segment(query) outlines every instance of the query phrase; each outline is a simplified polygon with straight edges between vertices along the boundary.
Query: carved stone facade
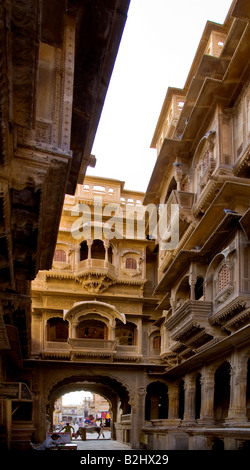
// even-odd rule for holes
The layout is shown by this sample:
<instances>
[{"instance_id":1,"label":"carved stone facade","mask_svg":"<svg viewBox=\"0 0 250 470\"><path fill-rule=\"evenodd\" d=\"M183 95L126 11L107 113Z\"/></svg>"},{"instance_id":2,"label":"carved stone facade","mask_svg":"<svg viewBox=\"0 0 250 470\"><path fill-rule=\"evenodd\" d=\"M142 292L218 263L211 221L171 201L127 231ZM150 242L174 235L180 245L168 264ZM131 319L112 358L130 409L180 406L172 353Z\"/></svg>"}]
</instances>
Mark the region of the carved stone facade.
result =
<instances>
[{"instance_id":1,"label":"carved stone facade","mask_svg":"<svg viewBox=\"0 0 250 470\"><path fill-rule=\"evenodd\" d=\"M98 1L85 0L81 2L73 0L2 0L0 6L0 225L0 381L1 385L0 402L0 447L9 449L29 441L33 431L32 400L30 395L26 402L22 393L18 391L24 379L23 372L24 362L31 355L31 282L40 270L51 268L65 194L74 194L77 184L83 181L87 166L95 164L95 159L90 153L126 18L129 0ZM34 391L33 402L37 401L37 385L28 379L24 382ZM25 415L28 419L28 424L21 421Z\"/></svg>"},{"instance_id":2,"label":"carved stone facade","mask_svg":"<svg viewBox=\"0 0 250 470\"><path fill-rule=\"evenodd\" d=\"M104 51L97 48L96 63L90 65L89 75L85 76L87 51L83 50L84 38L90 39L87 16L76 16L74 1L60 34L51 39L52 29L47 15L37 72L49 108L40 100L40 113L33 125L26 127L24 120L31 108L16 111L15 157L20 166L9 163L8 174L16 175L11 197L3 178L2 192L3 222L12 218L13 237L7 237L2 246L15 247L10 266L3 257L2 268L9 270L9 276L3 276L7 291L1 304L0 345L4 349L17 342L16 327L22 324L20 342L25 361L21 363L21 356L14 347L7 354L18 368L15 376L1 364L6 400L7 426L8 446L15 448L28 441L32 431L34 440L40 441L51 424L55 401L67 391L84 389L104 396L110 403L112 436L136 449L163 450L247 449L250 445L250 282L249 142L250 132L249 107L250 88L249 77L250 9L248 0L234 0L224 24L207 23L183 89L169 88L151 144L157 149L157 159L145 194L125 190L122 181L88 177L81 181L76 175L89 161L93 131L86 136L87 122L95 123L98 116L98 97L86 96L87 90L99 90L101 97L104 81L97 73L99 60ZM29 291L9 291L13 265L21 271L27 269L30 281L37 274L32 284L32 314ZM85 15L94 7L108 21L113 39L112 21L120 26L110 2L85 2ZM25 411L26 421L12 421L7 393L26 398ZM159 209L156 230L151 231L151 218L144 220L143 213L148 203ZM92 30L100 49L108 30L100 30L105 22L101 21ZM164 227L169 249L160 238L160 211L163 206L168 219ZM35 265L29 267L32 229L37 235ZM178 238L172 232L171 204L178 207ZM3 155L8 155L9 133L1 126ZM17 86L15 103L23 96L26 104L31 88L22 93ZM1 100L2 116L6 115L8 105L4 94ZM14 387L13 380L30 385L28 390ZM27 2L27 8L32 18L38 14L36 9ZM67 182L66 170L71 151L73 157ZM74 44L71 37L74 27L79 31ZM121 2L114 2L121 21ZM56 92L51 100L48 81ZM50 177L45 186L43 176L47 170ZM73 47L77 50L73 67ZM29 178L34 179L37 186L32 187ZM31 330L32 343L26 342ZM15 70L19 63L13 58ZM71 114L71 134L68 119ZM64 79L60 81L61 66ZM87 79L86 90L81 89Z\"/></svg>"},{"instance_id":3,"label":"carved stone facade","mask_svg":"<svg viewBox=\"0 0 250 470\"><path fill-rule=\"evenodd\" d=\"M174 361L158 379L165 382L167 388L168 408L163 419L153 420L144 424L143 431L148 437L148 448L159 449L236 449L249 448L250 442L250 386L250 355L249 224L249 150L250 124L248 114L248 107L250 89L249 76L250 65L248 56L250 33L249 25L250 13L249 5L243 1L234 1L223 25L207 23L192 66L183 90L169 89L165 100L152 143L157 150L158 156L143 203L172 204L180 197L179 210L179 239L172 250L159 250L158 283L154 293L161 298L156 310L162 310L162 316L157 322L160 326L162 339L161 356L165 358L170 352ZM181 99L182 103L181 112L176 110L176 127L169 132L164 120L172 111L174 101ZM237 53L233 55L233 40L237 41Z\"/></svg>"}]
</instances>

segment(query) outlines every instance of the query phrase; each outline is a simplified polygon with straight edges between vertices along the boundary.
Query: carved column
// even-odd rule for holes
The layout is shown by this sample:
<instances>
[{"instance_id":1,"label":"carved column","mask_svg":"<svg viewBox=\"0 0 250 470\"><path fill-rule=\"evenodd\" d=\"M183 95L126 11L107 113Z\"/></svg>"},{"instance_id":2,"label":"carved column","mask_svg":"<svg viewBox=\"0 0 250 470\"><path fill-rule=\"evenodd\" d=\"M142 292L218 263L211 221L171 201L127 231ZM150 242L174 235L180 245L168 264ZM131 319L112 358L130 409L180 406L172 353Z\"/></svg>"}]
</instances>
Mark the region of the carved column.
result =
<instances>
[{"instance_id":1,"label":"carved column","mask_svg":"<svg viewBox=\"0 0 250 470\"><path fill-rule=\"evenodd\" d=\"M140 442L141 428L143 427L145 418L145 409L146 389L143 387L139 387L134 397L130 400L131 408L131 444L132 448L137 449L141 448Z\"/></svg>"},{"instance_id":2,"label":"carved column","mask_svg":"<svg viewBox=\"0 0 250 470\"><path fill-rule=\"evenodd\" d=\"M110 319L109 324L110 322L110 339L114 341L115 339L116 322L115 318L111 318L113 319Z\"/></svg>"},{"instance_id":3,"label":"carved column","mask_svg":"<svg viewBox=\"0 0 250 470\"><path fill-rule=\"evenodd\" d=\"M168 387L169 404L169 408L168 415L169 424L173 423L173 424L177 425L180 423L179 414L179 389L178 384L170 384Z\"/></svg>"},{"instance_id":4,"label":"carved column","mask_svg":"<svg viewBox=\"0 0 250 470\"><path fill-rule=\"evenodd\" d=\"M199 423L202 424L214 424L214 387L215 385L214 372L208 371L205 368L202 372L201 385L201 409Z\"/></svg>"},{"instance_id":5,"label":"carved column","mask_svg":"<svg viewBox=\"0 0 250 470\"><path fill-rule=\"evenodd\" d=\"M137 321L138 321L137 325L138 331L137 342L138 340L138 353L141 354L142 354L142 319L138 319Z\"/></svg>"},{"instance_id":6,"label":"carved column","mask_svg":"<svg viewBox=\"0 0 250 470\"><path fill-rule=\"evenodd\" d=\"M39 312L33 313L32 314L32 339L31 337L32 343L32 353L35 354L39 354L41 350L42 348L43 350L42 340L43 336L42 319L42 311Z\"/></svg>"},{"instance_id":7,"label":"carved column","mask_svg":"<svg viewBox=\"0 0 250 470\"><path fill-rule=\"evenodd\" d=\"M79 246L78 245L75 249L75 267L77 268L80 262L80 253L81 247Z\"/></svg>"},{"instance_id":8,"label":"carved column","mask_svg":"<svg viewBox=\"0 0 250 470\"><path fill-rule=\"evenodd\" d=\"M179 163L176 167L175 165L175 172L174 177L176 181L177 185L177 191L180 191L181 189L181 183L183 175L183 171L181 166Z\"/></svg>"},{"instance_id":9,"label":"carved column","mask_svg":"<svg viewBox=\"0 0 250 470\"><path fill-rule=\"evenodd\" d=\"M91 264L91 249L93 241L93 240L88 239L87 241L88 251L88 265L90 268Z\"/></svg>"},{"instance_id":10,"label":"carved column","mask_svg":"<svg viewBox=\"0 0 250 470\"><path fill-rule=\"evenodd\" d=\"M72 321L70 324L70 337L72 338L76 338L76 328L78 323L76 321Z\"/></svg>"},{"instance_id":11,"label":"carved column","mask_svg":"<svg viewBox=\"0 0 250 470\"><path fill-rule=\"evenodd\" d=\"M189 277L190 293L190 300L195 300L195 286L197 281L197 277L196 274L192 273L190 273Z\"/></svg>"},{"instance_id":12,"label":"carved column","mask_svg":"<svg viewBox=\"0 0 250 470\"><path fill-rule=\"evenodd\" d=\"M228 417L226 419L226 423L232 426L236 424L243 423L247 423L246 406L247 377L248 367L247 368L248 363L247 356L242 358L242 354L240 354L237 350L232 354L231 367L231 372L230 395L230 404L228 413Z\"/></svg>"},{"instance_id":13,"label":"carved column","mask_svg":"<svg viewBox=\"0 0 250 470\"><path fill-rule=\"evenodd\" d=\"M192 376L189 376L185 377L185 402L184 411L185 409L183 424L187 425L194 424L195 420L195 405L196 391L196 387L195 378Z\"/></svg>"},{"instance_id":14,"label":"carved column","mask_svg":"<svg viewBox=\"0 0 250 470\"><path fill-rule=\"evenodd\" d=\"M105 240L104 242L105 254L105 266L109 265L108 264L108 250L110 245L109 241Z\"/></svg>"}]
</instances>

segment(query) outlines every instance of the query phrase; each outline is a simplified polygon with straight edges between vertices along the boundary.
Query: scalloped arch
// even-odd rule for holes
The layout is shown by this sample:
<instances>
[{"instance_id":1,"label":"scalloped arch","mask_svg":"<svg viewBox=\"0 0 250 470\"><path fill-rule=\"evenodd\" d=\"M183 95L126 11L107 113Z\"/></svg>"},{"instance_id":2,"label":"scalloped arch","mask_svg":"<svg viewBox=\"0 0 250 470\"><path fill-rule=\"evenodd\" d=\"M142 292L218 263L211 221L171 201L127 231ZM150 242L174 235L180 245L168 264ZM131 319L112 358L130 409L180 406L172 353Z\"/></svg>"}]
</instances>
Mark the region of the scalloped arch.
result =
<instances>
[{"instance_id":1,"label":"scalloped arch","mask_svg":"<svg viewBox=\"0 0 250 470\"><path fill-rule=\"evenodd\" d=\"M110 321L117 318L126 324L126 319L125 314L120 312L113 306L109 304L103 302L95 301L83 301L75 304L70 310L64 312L64 317L63 315L64 320L71 318L77 320L83 316L87 315L91 313L99 314L101 316L106 317Z\"/></svg>"}]
</instances>

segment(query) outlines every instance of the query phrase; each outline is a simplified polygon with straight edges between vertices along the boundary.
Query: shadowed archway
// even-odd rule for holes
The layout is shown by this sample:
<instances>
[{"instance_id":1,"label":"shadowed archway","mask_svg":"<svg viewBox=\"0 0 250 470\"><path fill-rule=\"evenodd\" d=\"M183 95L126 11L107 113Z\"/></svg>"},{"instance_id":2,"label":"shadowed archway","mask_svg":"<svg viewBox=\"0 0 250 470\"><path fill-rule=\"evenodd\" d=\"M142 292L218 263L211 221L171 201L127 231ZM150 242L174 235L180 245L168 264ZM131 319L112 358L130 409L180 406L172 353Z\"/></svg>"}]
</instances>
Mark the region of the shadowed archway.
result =
<instances>
[{"instance_id":1,"label":"shadowed archway","mask_svg":"<svg viewBox=\"0 0 250 470\"><path fill-rule=\"evenodd\" d=\"M52 386L48 394L46 409L46 413L48 417L49 421L52 427L53 419L54 403L58 398L67 393L82 390L91 392L102 396L109 402L112 419L111 420L111 436L114 440L116 436L114 423L118 421L119 414L128 414L132 411L129 402L130 397L129 392L126 386L116 379L108 376L103 376L73 375L75 376L68 377L58 382Z\"/></svg>"}]
</instances>

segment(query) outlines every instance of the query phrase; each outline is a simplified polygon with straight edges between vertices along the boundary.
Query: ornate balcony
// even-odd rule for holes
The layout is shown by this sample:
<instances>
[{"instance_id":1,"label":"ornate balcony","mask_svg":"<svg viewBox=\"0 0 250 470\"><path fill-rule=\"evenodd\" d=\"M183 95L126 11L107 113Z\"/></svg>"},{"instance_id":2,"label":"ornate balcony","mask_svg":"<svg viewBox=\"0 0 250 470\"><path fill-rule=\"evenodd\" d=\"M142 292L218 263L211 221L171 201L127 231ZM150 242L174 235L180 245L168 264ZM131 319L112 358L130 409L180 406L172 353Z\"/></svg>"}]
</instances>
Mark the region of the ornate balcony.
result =
<instances>
[{"instance_id":1,"label":"ornate balcony","mask_svg":"<svg viewBox=\"0 0 250 470\"><path fill-rule=\"evenodd\" d=\"M111 340L98 339L78 338L69 338L67 342L52 342L46 341L44 349L42 352L42 356L45 358L55 358L66 359L74 361L80 360L84 358L93 358L95 357L104 359L113 357L116 352L117 341Z\"/></svg>"},{"instance_id":2,"label":"ornate balcony","mask_svg":"<svg viewBox=\"0 0 250 470\"><path fill-rule=\"evenodd\" d=\"M119 345L118 343L117 348L117 353L115 357L115 360L120 361L130 361L139 362L142 355L139 354L139 347L136 345Z\"/></svg>"},{"instance_id":3,"label":"ornate balcony","mask_svg":"<svg viewBox=\"0 0 250 470\"><path fill-rule=\"evenodd\" d=\"M165 322L165 326L170 333L172 340L183 345L190 350L199 351L209 343L216 341L223 336L221 332L215 328L212 327L208 319L212 311L212 304L211 302L195 300L188 300L183 303L173 315ZM171 349L176 352L176 342Z\"/></svg>"},{"instance_id":4,"label":"ornate balcony","mask_svg":"<svg viewBox=\"0 0 250 470\"><path fill-rule=\"evenodd\" d=\"M215 326L222 328L229 331L234 332L246 325L250 322L250 297L246 295L245 296L241 295L233 298L227 303L216 310L210 319L210 323Z\"/></svg>"},{"instance_id":5,"label":"ornate balcony","mask_svg":"<svg viewBox=\"0 0 250 470\"><path fill-rule=\"evenodd\" d=\"M117 340L96 339L84 338L69 338L66 342L46 341L42 354L43 358L51 359L55 359L55 358L63 360L76 361L90 358L107 359L112 359L116 361L128 361L139 362L142 356L139 352L139 347L134 345L119 345Z\"/></svg>"},{"instance_id":6,"label":"ornate balcony","mask_svg":"<svg viewBox=\"0 0 250 470\"><path fill-rule=\"evenodd\" d=\"M111 358L116 352L117 341L113 340L98 339L78 338L69 338L68 342L71 348L71 354L73 360L81 360L81 358L86 357Z\"/></svg>"}]
</instances>

